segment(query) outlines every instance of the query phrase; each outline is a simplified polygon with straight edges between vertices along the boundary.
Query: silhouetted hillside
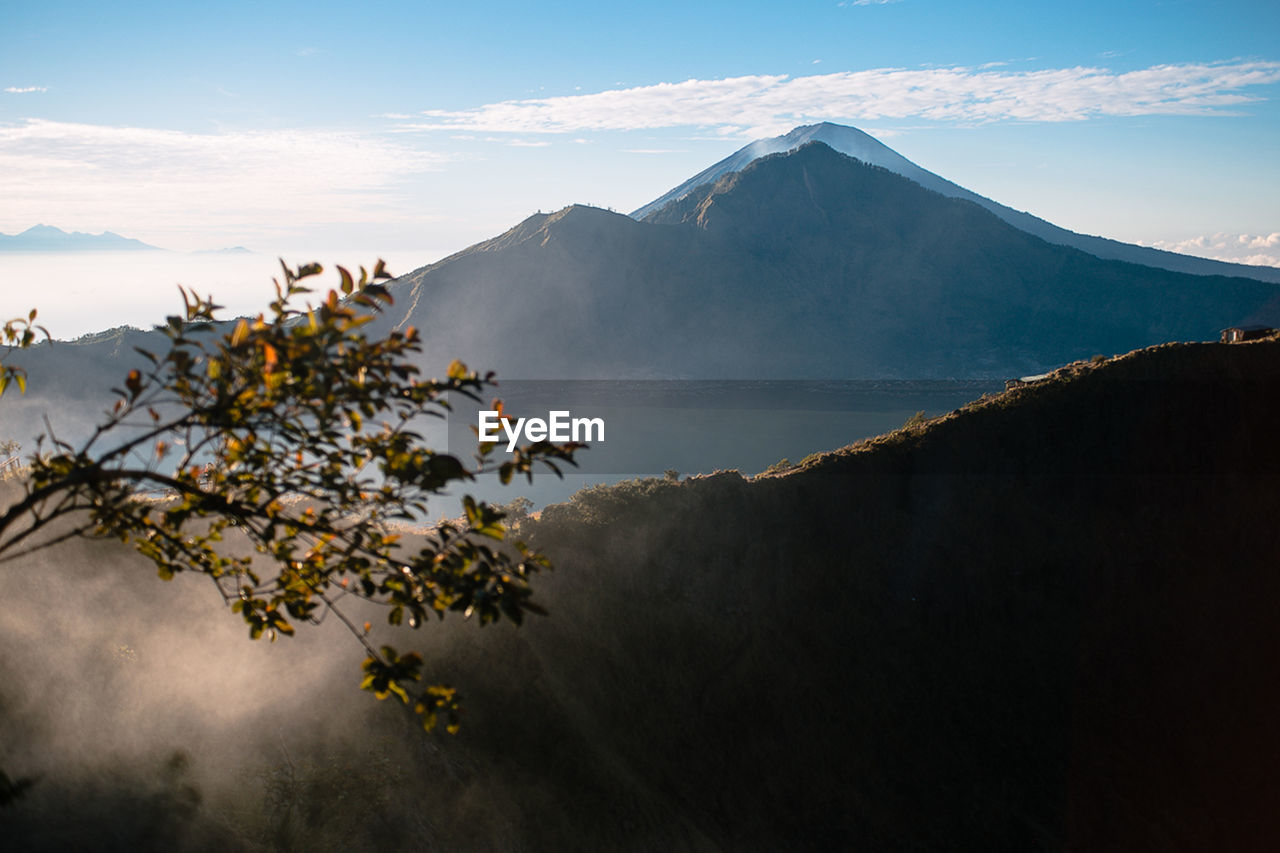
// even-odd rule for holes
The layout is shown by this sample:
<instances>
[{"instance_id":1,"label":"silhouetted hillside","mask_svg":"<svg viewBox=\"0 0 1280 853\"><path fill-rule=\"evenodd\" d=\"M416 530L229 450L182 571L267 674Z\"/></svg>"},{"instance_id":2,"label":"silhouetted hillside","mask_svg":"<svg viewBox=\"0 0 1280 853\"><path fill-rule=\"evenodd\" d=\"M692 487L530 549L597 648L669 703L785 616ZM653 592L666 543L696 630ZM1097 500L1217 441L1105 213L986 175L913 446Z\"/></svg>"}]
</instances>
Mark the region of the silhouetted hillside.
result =
<instances>
[{"instance_id":1,"label":"silhouetted hillside","mask_svg":"<svg viewBox=\"0 0 1280 853\"><path fill-rule=\"evenodd\" d=\"M1254 346L1168 345L1100 365L1074 364L1043 382L980 401L951 416L816 459L790 474L745 480L731 473L674 484L657 481L599 489L544 512L537 541L560 558L551 618L528 633L539 662L576 701L565 710L721 849L1033 850L1262 850L1280 833L1271 781L1280 750L1273 714L1279 700L1280 630L1275 619L1280 506L1280 340Z\"/></svg>"},{"instance_id":2,"label":"silhouetted hillside","mask_svg":"<svg viewBox=\"0 0 1280 853\"><path fill-rule=\"evenodd\" d=\"M978 401L948 416L810 460L787 474L636 481L586 491L519 530L556 558L556 572L539 579L536 599L551 612L517 630L447 621L395 642L425 648L430 674L465 689L467 716L459 737L422 740L406 718L354 691L360 649L334 623L272 646L245 643L242 623L188 586L158 583L150 566L113 543L67 543L43 565L19 565L0 604L0 714L11 739L0 760L11 775L39 778L25 797L0 813L5 838L25 849L446 850L1268 850L1280 831L1273 780L1280 755L1276 554L1280 545L1280 339L1237 345L1165 345L1100 364L1074 363L1043 381Z\"/></svg>"}]
</instances>

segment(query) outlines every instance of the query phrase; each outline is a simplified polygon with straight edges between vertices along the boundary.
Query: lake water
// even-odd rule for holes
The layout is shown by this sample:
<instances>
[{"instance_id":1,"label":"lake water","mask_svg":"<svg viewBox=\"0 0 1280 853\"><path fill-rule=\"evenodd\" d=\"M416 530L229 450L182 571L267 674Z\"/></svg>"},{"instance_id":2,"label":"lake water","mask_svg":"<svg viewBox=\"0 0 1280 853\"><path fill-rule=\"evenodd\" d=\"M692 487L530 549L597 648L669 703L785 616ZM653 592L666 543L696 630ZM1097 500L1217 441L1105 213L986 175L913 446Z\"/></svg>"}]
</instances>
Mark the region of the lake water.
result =
<instances>
[{"instance_id":1,"label":"lake water","mask_svg":"<svg viewBox=\"0 0 1280 853\"><path fill-rule=\"evenodd\" d=\"M579 454L580 464L562 480L549 473L537 476L533 485L519 483L503 489L496 481L471 484L472 494L502 503L522 494L539 506L566 499L583 486L676 471L683 475L734 469L751 476L784 458L796 463L809 454L831 450L895 429L920 410L931 416L952 410L990 391L1000 390L1002 383L974 381L599 381L504 380L496 392L513 415L545 418L550 410L570 411L574 417L603 418L606 438ZM258 254L187 254L172 252L116 252L112 253L0 254L0 317L22 316L33 306L55 337L66 339L120 325L148 326L178 309L177 283L214 295L228 308L224 316L259 312L274 293L269 280L280 271L276 259ZM448 422L424 429L430 442L465 457L474 451L477 406L461 406ZM388 259L399 272L417 265L408 257Z\"/></svg>"},{"instance_id":2,"label":"lake water","mask_svg":"<svg viewBox=\"0 0 1280 853\"><path fill-rule=\"evenodd\" d=\"M522 482L504 488L494 483L473 483L467 491L491 501L506 502L520 494L540 505L565 500L581 487L638 477L661 476L669 469L684 475L735 469L747 476L758 473L785 458L795 464L810 454L831 450L896 429L918 411L930 416L948 412L1004 386L1002 382L961 380L947 381L595 381L507 380L497 390L505 411L515 416L546 418L549 411L569 411L573 417L600 418L605 422L605 439L578 453L580 465L560 481L552 473L536 476L532 486ZM474 451L477 404L457 407L446 425L431 431L434 442L445 434L447 449L463 457Z\"/></svg>"}]
</instances>

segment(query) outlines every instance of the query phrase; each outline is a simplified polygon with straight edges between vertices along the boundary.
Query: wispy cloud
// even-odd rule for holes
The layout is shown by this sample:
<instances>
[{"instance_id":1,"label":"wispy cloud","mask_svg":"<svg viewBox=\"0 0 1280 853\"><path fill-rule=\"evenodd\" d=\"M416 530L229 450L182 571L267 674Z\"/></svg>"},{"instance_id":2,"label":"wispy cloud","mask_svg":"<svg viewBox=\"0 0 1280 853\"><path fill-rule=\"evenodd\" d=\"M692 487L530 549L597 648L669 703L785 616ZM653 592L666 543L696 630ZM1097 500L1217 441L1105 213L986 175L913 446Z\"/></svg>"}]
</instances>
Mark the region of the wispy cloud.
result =
<instances>
[{"instance_id":1,"label":"wispy cloud","mask_svg":"<svg viewBox=\"0 0 1280 853\"><path fill-rule=\"evenodd\" d=\"M1219 233L1174 241L1157 241L1149 245L1163 250L1232 262L1280 267L1280 231L1264 235Z\"/></svg>"},{"instance_id":2,"label":"wispy cloud","mask_svg":"<svg viewBox=\"0 0 1280 853\"><path fill-rule=\"evenodd\" d=\"M43 93L48 91L48 87L44 86L39 86L17 87L11 86L4 89L5 93L16 94Z\"/></svg>"},{"instance_id":3,"label":"wispy cloud","mask_svg":"<svg viewBox=\"0 0 1280 853\"><path fill-rule=\"evenodd\" d=\"M440 168L445 158L379 136L355 133L290 130L199 134L168 130L28 120L0 128L0 197L5 199L3 220L10 227L27 227L36 221L153 234L182 234L185 227L211 233L220 227L296 229L321 224L390 221L405 214L393 202L405 175Z\"/></svg>"},{"instance_id":4,"label":"wispy cloud","mask_svg":"<svg viewBox=\"0 0 1280 853\"><path fill-rule=\"evenodd\" d=\"M894 4L902 0L843 0L836 5L843 7L851 7Z\"/></svg>"},{"instance_id":5,"label":"wispy cloud","mask_svg":"<svg viewBox=\"0 0 1280 853\"><path fill-rule=\"evenodd\" d=\"M1280 62L1238 61L1206 64L1161 65L1122 73L1094 67L1015 71L961 67L912 69L889 68L805 76L765 75L665 83L578 95L505 101L463 110L426 110L418 122L402 125L402 129L537 133L651 129L677 127L718 127L724 134L752 137L782 132L798 124L822 120L865 121L906 118L965 123L1003 121L1077 121L1102 116L1230 114L1240 106L1262 99L1248 90L1280 81Z\"/></svg>"}]
</instances>

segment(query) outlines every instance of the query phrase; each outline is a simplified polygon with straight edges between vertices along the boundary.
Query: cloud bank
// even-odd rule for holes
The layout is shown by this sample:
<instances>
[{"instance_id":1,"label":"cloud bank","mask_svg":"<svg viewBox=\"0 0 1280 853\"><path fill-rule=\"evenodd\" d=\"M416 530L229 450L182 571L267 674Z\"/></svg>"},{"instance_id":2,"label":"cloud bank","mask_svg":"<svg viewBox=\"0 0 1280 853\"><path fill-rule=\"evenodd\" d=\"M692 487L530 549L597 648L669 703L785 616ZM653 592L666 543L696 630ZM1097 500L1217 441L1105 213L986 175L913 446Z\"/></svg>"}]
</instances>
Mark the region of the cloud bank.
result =
<instances>
[{"instance_id":1,"label":"cloud bank","mask_svg":"<svg viewBox=\"0 0 1280 853\"><path fill-rule=\"evenodd\" d=\"M918 69L889 68L806 76L762 75L666 83L580 95L505 101L463 110L425 110L420 121L403 125L401 129L533 133L560 133L590 130L632 130L683 127L718 127L723 134L756 137L784 132L799 124L825 120L850 122L908 118L967 123L1002 121L1076 121L1102 116L1231 114L1234 109L1262 98L1246 90L1280 81L1280 62L1240 62L1162 65L1121 73L1094 67L1015 71L959 67Z\"/></svg>"},{"instance_id":2,"label":"cloud bank","mask_svg":"<svg viewBox=\"0 0 1280 853\"><path fill-rule=\"evenodd\" d=\"M188 227L200 228L202 234L270 222L292 229L320 224L388 221L404 216L393 195L405 175L440 168L444 158L376 135L348 132L285 130L202 134L150 128L108 126L30 119L0 129L0 197L5 199L3 222L11 230L44 221L82 230L125 229L132 233L165 234Z\"/></svg>"},{"instance_id":3,"label":"cloud bank","mask_svg":"<svg viewBox=\"0 0 1280 853\"><path fill-rule=\"evenodd\" d=\"M1220 232L1212 235L1204 235L1178 241L1158 241L1148 244L1158 249L1212 259L1247 264L1280 267L1280 231L1265 235L1243 234L1232 234Z\"/></svg>"}]
</instances>

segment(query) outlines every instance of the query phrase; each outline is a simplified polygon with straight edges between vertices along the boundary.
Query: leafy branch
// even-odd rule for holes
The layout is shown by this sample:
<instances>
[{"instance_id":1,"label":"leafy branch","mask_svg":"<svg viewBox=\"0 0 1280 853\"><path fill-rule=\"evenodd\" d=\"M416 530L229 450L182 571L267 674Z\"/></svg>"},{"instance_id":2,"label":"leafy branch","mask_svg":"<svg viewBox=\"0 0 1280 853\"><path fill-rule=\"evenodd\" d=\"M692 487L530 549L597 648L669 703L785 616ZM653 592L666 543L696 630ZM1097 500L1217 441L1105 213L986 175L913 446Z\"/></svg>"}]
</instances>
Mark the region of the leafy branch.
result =
<instances>
[{"instance_id":1,"label":"leafy branch","mask_svg":"<svg viewBox=\"0 0 1280 853\"><path fill-rule=\"evenodd\" d=\"M104 422L78 447L49 435L31 458L22 496L0 511L0 562L17 559L76 536L117 537L154 562L162 579L193 571L209 577L255 639L294 635L295 626L334 613L367 649L362 688L412 706L428 730L442 718L456 731L458 706L455 690L443 684L420 688L422 656L371 643L369 622L360 627L339 605L348 596L386 606L388 623L416 628L451 611L484 623L544 612L532 600L531 578L551 564L521 542L507 542L502 511L466 496L462 521L434 525L411 551L401 544L403 529L428 525L427 501L453 483L495 472L504 483L544 465L557 473L582 445L535 442L498 462L493 444L480 444L470 460L430 449L419 431L428 419L445 417L453 394L476 400L495 380L454 361L443 378L424 378L412 359L422 348L415 328L370 339L363 329L393 297L380 282L390 277L381 261L357 277L338 266L341 283L315 305L293 306L311 290L302 283L322 273L321 265L283 266L275 297L264 314L224 324L214 318L221 306L182 288L184 312L166 319L167 352L139 351L147 367L129 371ZM38 330L34 312L3 327L10 348L31 346ZM25 373L0 363L0 393L10 381L25 389Z\"/></svg>"}]
</instances>

